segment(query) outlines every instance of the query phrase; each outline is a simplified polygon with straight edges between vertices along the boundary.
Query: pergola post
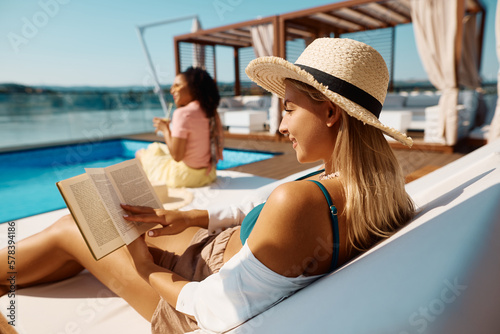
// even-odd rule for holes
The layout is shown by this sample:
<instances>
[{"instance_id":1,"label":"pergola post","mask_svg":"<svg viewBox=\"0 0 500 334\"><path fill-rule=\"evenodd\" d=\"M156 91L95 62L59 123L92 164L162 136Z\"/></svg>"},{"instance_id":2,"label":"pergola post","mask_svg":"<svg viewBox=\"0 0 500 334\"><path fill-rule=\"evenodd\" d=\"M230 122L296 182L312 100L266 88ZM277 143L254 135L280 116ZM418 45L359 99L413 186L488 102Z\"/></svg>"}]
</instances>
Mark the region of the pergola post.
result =
<instances>
[{"instance_id":1,"label":"pergola post","mask_svg":"<svg viewBox=\"0 0 500 334\"><path fill-rule=\"evenodd\" d=\"M282 58L286 59L286 24L284 20L279 20L278 27L278 31L279 37L277 41L275 43L279 44L278 56Z\"/></svg>"},{"instance_id":2,"label":"pergola post","mask_svg":"<svg viewBox=\"0 0 500 334\"><path fill-rule=\"evenodd\" d=\"M234 67L235 75L234 92L235 96L237 96L241 95L240 73L239 70L239 50L238 46L233 48Z\"/></svg>"},{"instance_id":3,"label":"pergola post","mask_svg":"<svg viewBox=\"0 0 500 334\"><path fill-rule=\"evenodd\" d=\"M389 92L393 92L394 90L394 66L395 60L394 62L395 48L395 29L394 25L391 29L391 62L390 77L389 86L388 88Z\"/></svg>"},{"instance_id":4,"label":"pergola post","mask_svg":"<svg viewBox=\"0 0 500 334\"><path fill-rule=\"evenodd\" d=\"M457 0L457 21L455 41L455 78L457 90L459 87L459 74L460 62L462 54L463 36L463 22L465 14L465 0Z\"/></svg>"},{"instance_id":5,"label":"pergola post","mask_svg":"<svg viewBox=\"0 0 500 334\"><path fill-rule=\"evenodd\" d=\"M175 38L174 39L174 47L175 65L175 74L178 75L181 71L180 56L179 51L180 53L179 47L180 41Z\"/></svg>"},{"instance_id":6,"label":"pergola post","mask_svg":"<svg viewBox=\"0 0 500 334\"><path fill-rule=\"evenodd\" d=\"M478 40L479 38L478 53L477 58L478 62L477 67L479 72L481 65L482 55L484 39L485 21L485 10L481 5L480 14L481 12L481 17ZM477 13L476 16L477 18Z\"/></svg>"},{"instance_id":7,"label":"pergola post","mask_svg":"<svg viewBox=\"0 0 500 334\"><path fill-rule=\"evenodd\" d=\"M280 56L280 37L281 39L280 31L279 16L276 15L273 20L272 25L273 23L273 31L274 37L273 35L274 40L273 47L273 55L276 56Z\"/></svg>"},{"instance_id":8,"label":"pergola post","mask_svg":"<svg viewBox=\"0 0 500 334\"><path fill-rule=\"evenodd\" d=\"M214 81L217 82L217 74L216 61L215 44L212 49L213 53L213 70L214 68L213 77Z\"/></svg>"}]
</instances>

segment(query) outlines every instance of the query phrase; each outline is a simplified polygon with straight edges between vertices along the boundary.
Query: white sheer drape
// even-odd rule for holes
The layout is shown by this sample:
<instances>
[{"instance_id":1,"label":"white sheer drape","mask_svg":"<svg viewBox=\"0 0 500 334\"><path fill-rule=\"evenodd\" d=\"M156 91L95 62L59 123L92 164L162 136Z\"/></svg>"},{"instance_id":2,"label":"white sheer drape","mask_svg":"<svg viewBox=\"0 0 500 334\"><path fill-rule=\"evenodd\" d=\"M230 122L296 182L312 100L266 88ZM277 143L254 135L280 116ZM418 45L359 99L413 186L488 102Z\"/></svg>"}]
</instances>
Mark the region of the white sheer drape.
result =
<instances>
[{"instance_id":1,"label":"white sheer drape","mask_svg":"<svg viewBox=\"0 0 500 334\"><path fill-rule=\"evenodd\" d=\"M272 24L263 24L250 27L254 52L256 57L273 56L274 29ZM279 127L280 119L279 115L280 111L279 97L272 93L271 106L269 110L269 132L273 134L277 133Z\"/></svg>"},{"instance_id":2,"label":"white sheer drape","mask_svg":"<svg viewBox=\"0 0 500 334\"><path fill-rule=\"evenodd\" d=\"M253 47L256 57L273 56L274 29L272 24L263 24L261 25L253 26L252 25L250 29L252 38Z\"/></svg>"},{"instance_id":3,"label":"white sheer drape","mask_svg":"<svg viewBox=\"0 0 500 334\"><path fill-rule=\"evenodd\" d=\"M205 47L202 45L197 44L193 44L193 67L198 67L205 68ZM202 29L200 21L196 18L195 18L192 25L191 32L195 32Z\"/></svg>"},{"instance_id":4,"label":"white sheer drape","mask_svg":"<svg viewBox=\"0 0 500 334\"><path fill-rule=\"evenodd\" d=\"M439 141L448 145L454 145L457 140L458 117L457 112L458 90L456 81L455 42L457 31L457 19L458 1L426 0L411 0L413 27L419 54L430 81L436 88L442 91L442 96L439 101L440 114L439 119Z\"/></svg>"},{"instance_id":5,"label":"white sheer drape","mask_svg":"<svg viewBox=\"0 0 500 334\"><path fill-rule=\"evenodd\" d=\"M490 129L488 137L488 142L492 142L496 139L500 138L500 102L497 97L497 102L494 116L490 126ZM496 20L495 27L496 41L496 45L497 57L500 63L500 5L497 3ZM497 75L497 96L500 92L500 68Z\"/></svg>"}]
</instances>

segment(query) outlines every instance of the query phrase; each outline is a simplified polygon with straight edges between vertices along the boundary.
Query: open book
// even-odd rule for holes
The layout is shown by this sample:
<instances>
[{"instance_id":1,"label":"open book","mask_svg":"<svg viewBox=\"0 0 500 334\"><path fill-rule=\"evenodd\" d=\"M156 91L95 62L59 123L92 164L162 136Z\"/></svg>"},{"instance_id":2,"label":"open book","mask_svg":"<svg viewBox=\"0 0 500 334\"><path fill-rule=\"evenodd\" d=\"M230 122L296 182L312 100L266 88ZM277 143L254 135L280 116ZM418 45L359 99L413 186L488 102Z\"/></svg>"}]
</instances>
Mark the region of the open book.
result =
<instances>
[{"instance_id":1,"label":"open book","mask_svg":"<svg viewBox=\"0 0 500 334\"><path fill-rule=\"evenodd\" d=\"M163 207L137 158L103 168L91 168L85 169L86 173L58 182L57 186L95 259L98 260L124 245L127 245L154 226L153 224L137 223L128 222L122 217L127 213L121 208L120 203L158 208Z\"/></svg>"}]
</instances>

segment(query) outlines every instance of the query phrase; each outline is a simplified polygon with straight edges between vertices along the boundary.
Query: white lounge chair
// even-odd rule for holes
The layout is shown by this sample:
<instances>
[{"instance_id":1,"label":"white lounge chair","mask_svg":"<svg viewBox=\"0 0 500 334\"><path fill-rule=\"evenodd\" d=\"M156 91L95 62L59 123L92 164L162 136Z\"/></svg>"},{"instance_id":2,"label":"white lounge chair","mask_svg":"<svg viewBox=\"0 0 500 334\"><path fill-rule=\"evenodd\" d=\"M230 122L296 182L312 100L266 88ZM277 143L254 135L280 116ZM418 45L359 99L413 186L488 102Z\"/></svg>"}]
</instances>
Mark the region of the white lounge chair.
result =
<instances>
[{"instance_id":1,"label":"white lounge chair","mask_svg":"<svg viewBox=\"0 0 500 334\"><path fill-rule=\"evenodd\" d=\"M497 313L500 306L500 259L497 255L500 251L500 146L500 140L483 147L452 163L407 185L407 189L421 210L418 216L407 226L395 235L331 274L235 329L230 333L397 333L500 333L500 324ZM115 296L87 272L59 283L19 290L17 294L17 330L21 333L62 333L79 331L97 334L115 332L129 333L149 332L149 324L121 299ZM226 188L201 190L196 197L204 200L192 202L193 207L219 203L230 203L248 192L239 185L261 180L260 187L254 194L266 193L265 188L276 186L269 180L241 174L241 180L226 179ZM18 239L36 232L67 211L58 211L18 221ZM0 228L1 246L5 245L6 227L4 223ZM0 309L5 311L10 300L5 296L0 299ZM294 179L296 174L286 179Z\"/></svg>"}]
</instances>

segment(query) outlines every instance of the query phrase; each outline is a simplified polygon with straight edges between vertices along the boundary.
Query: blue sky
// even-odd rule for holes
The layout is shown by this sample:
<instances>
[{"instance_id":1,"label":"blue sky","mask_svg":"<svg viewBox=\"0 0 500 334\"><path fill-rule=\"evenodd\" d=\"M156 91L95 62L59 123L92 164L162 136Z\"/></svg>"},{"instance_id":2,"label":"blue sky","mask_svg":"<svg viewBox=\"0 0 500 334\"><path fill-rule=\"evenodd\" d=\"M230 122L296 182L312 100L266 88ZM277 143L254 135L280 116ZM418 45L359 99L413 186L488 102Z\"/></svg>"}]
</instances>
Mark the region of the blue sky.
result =
<instances>
[{"instance_id":1,"label":"blue sky","mask_svg":"<svg viewBox=\"0 0 500 334\"><path fill-rule=\"evenodd\" d=\"M286 0L280 1L244 0L77 0L0 0L0 82L10 82L32 85L56 85L67 86L76 85L105 86L152 85L152 79L134 26L163 20L190 15L198 15L203 28L210 28L272 15L284 13L340 1L324 0ZM186 21L147 30L146 39L162 84L172 83L174 73L173 36L190 32L191 22ZM396 33L395 80L427 79L418 56L411 25L398 26ZM481 0L487 11L487 17L481 74L484 81L496 80L498 65L495 49L494 20L497 0ZM217 48L218 81L232 81L232 72L224 69L231 56L231 50L227 48ZM222 12L216 9L221 3L225 5L226 11Z\"/></svg>"}]
</instances>

